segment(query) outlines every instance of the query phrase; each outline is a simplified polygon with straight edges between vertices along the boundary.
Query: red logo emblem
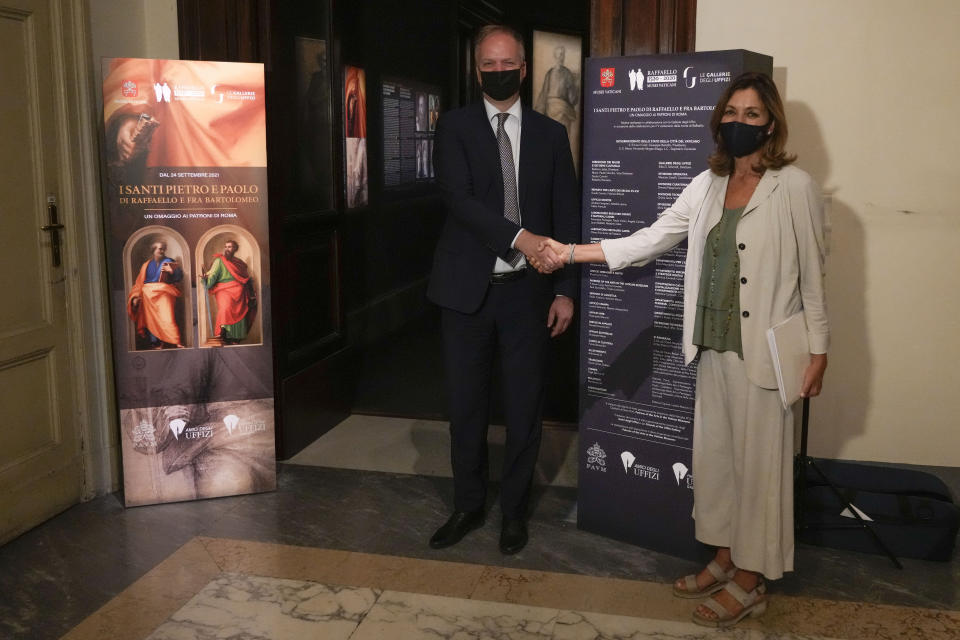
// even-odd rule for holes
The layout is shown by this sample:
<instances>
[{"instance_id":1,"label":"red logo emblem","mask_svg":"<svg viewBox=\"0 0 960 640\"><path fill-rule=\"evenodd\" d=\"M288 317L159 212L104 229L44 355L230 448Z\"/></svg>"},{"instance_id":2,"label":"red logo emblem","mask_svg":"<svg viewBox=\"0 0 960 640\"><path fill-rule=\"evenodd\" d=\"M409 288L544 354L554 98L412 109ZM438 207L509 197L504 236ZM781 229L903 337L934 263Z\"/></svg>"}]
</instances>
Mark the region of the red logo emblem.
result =
<instances>
[{"instance_id":1,"label":"red logo emblem","mask_svg":"<svg viewBox=\"0 0 960 640\"><path fill-rule=\"evenodd\" d=\"M615 84L615 68L601 68L600 75L600 83L602 87L613 87Z\"/></svg>"},{"instance_id":2,"label":"red logo emblem","mask_svg":"<svg viewBox=\"0 0 960 640\"><path fill-rule=\"evenodd\" d=\"M121 91L123 97L137 97L138 93L137 85L134 81L128 80L124 80L121 85Z\"/></svg>"}]
</instances>

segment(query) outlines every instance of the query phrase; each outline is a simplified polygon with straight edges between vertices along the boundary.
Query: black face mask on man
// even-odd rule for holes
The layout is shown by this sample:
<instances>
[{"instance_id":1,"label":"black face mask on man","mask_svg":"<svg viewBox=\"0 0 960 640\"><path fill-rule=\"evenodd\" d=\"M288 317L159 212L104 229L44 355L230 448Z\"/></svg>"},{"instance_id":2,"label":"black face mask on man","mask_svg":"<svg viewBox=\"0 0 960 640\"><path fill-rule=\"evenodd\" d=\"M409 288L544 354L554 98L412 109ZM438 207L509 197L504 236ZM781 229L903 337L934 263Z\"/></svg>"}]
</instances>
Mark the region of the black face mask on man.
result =
<instances>
[{"instance_id":1,"label":"black face mask on man","mask_svg":"<svg viewBox=\"0 0 960 640\"><path fill-rule=\"evenodd\" d=\"M484 93L494 100L499 101L505 100L516 94L519 90L521 82L521 70L518 68L501 71L481 71L481 86Z\"/></svg>"},{"instance_id":2,"label":"black face mask on man","mask_svg":"<svg viewBox=\"0 0 960 640\"><path fill-rule=\"evenodd\" d=\"M728 153L735 157L741 157L749 155L759 148L768 136L767 131L769 124L761 125L752 125L733 121L719 124L719 132Z\"/></svg>"}]
</instances>

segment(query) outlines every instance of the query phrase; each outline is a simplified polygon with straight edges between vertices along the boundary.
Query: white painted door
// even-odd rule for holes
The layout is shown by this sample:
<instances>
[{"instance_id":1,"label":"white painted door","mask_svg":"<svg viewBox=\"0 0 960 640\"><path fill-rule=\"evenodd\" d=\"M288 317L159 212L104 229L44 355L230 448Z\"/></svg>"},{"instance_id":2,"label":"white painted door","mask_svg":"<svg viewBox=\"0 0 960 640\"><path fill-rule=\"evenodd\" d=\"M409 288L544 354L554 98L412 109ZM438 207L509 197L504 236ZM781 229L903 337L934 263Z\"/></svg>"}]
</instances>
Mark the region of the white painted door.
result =
<instances>
[{"instance_id":1,"label":"white painted door","mask_svg":"<svg viewBox=\"0 0 960 640\"><path fill-rule=\"evenodd\" d=\"M58 3L45 0L0 0L0 544L79 501L84 484L75 390L71 378L67 294L64 278L67 268L76 266L71 255L62 254L60 266L54 265L54 234L71 234L71 228L54 231L41 228L52 223L48 198L60 199L60 177L67 174L70 155L63 145L63 110L62 56L54 27Z\"/></svg>"}]
</instances>

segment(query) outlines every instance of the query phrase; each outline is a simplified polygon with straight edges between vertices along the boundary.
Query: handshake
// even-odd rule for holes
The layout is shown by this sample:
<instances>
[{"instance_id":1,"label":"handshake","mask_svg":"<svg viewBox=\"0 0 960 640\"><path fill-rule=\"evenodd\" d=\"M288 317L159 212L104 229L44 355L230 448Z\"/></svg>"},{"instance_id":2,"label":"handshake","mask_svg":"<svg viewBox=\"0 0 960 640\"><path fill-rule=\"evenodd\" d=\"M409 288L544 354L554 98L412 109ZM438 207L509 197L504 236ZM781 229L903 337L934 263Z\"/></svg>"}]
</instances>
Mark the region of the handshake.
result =
<instances>
[{"instance_id":1,"label":"handshake","mask_svg":"<svg viewBox=\"0 0 960 640\"><path fill-rule=\"evenodd\" d=\"M515 248L523 253L528 263L540 273L548 274L561 268L570 261L570 245L563 244L549 237L535 234L523 230L515 241Z\"/></svg>"}]
</instances>

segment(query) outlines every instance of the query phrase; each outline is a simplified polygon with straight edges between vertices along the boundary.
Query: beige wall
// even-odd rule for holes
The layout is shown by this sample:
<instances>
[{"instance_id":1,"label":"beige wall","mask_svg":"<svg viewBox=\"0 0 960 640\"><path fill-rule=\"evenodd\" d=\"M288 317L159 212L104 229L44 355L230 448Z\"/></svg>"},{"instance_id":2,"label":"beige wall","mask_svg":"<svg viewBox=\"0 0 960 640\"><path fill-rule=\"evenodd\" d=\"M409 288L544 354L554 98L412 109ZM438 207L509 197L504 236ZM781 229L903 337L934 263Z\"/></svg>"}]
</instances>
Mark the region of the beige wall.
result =
<instances>
[{"instance_id":1,"label":"beige wall","mask_svg":"<svg viewBox=\"0 0 960 640\"><path fill-rule=\"evenodd\" d=\"M773 56L775 78L786 102L792 150L800 155L798 163L819 181L828 197L832 229L827 281L832 340L824 394L812 403L810 444L813 455L849 459L960 466L960 178L960 38L960 3L955 0L698 0L696 43L698 51L743 48Z\"/></svg>"},{"instance_id":2,"label":"beige wall","mask_svg":"<svg viewBox=\"0 0 960 640\"><path fill-rule=\"evenodd\" d=\"M135 57L169 59L179 59L176 0L87 0L89 8L91 46L94 68L99 78L100 57Z\"/></svg>"},{"instance_id":3,"label":"beige wall","mask_svg":"<svg viewBox=\"0 0 960 640\"><path fill-rule=\"evenodd\" d=\"M89 150L91 167L100 165L94 146L98 145L102 124L101 57L138 57L172 59L179 58L176 0L86 0L86 14L89 32L89 106L93 116L90 130L95 132L96 142L92 142ZM118 488L120 459L115 407L112 390L99 387L95 389L109 407L100 406L98 411L91 411L92 416L109 415L100 424L99 428L92 426L85 445L87 450L87 492L90 497ZM106 272L101 235L103 227L99 220L89 220L91 244L86 248L86 258L83 262L89 282L102 282ZM109 335L104 335L84 347L92 350L100 346L106 352L109 348ZM112 373L98 369L91 372L92 376L105 381L112 388ZM105 291L99 293L103 307L98 313L108 316ZM105 318L96 318L94 323L104 327L110 325ZM95 196L90 210L98 208L101 199ZM91 171L90 180L95 186L94 191L99 192L99 186Z\"/></svg>"}]
</instances>

